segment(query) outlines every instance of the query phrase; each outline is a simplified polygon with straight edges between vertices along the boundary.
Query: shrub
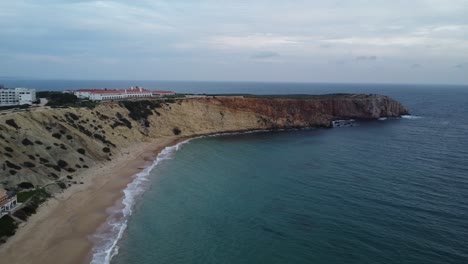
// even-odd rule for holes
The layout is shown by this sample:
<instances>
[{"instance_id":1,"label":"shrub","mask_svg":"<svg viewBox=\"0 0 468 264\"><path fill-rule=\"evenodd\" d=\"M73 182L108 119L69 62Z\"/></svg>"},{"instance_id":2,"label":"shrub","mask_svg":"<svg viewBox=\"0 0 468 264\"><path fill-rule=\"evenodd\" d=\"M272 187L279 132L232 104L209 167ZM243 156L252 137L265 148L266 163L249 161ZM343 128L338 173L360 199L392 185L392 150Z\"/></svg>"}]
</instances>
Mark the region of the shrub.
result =
<instances>
[{"instance_id":1,"label":"shrub","mask_svg":"<svg viewBox=\"0 0 468 264\"><path fill-rule=\"evenodd\" d=\"M77 152L82 155L85 155L86 153L85 149L81 148L77 149Z\"/></svg>"},{"instance_id":2,"label":"shrub","mask_svg":"<svg viewBox=\"0 0 468 264\"><path fill-rule=\"evenodd\" d=\"M110 152L110 148L106 147L105 146L102 150L104 151L102 152L109 153Z\"/></svg>"},{"instance_id":3,"label":"shrub","mask_svg":"<svg viewBox=\"0 0 468 264\"><path fill-rule=\"evenodd\" d=\"M64 168L68 166L68 163L67 162L63 160L59 160L57 163L57 165L61 167L62 168Z\"/></svg>"},{"instance_id":4,"label":"shrub","mask_svg":"<svg viewBox=\"0 0 468 264\"><path fill-rule=\"evenodd\" d=\"M33 145L35 144L27 138L25 138L24 140L23 138L22 144L26 146Z\"/></svg>"},{"instance_id":5,"label":"shrub","mask_svg":"<svg viewBox=\"0 0 468 264\"><path fill-rule=\"evenodd\" d=\"M14 119L9 119L5 121L6 124L15 128L16 129L20 129L20 128L16 123Z\"/></svg>"},{"instance_id":6,"label":"shrub","mask_svg":"<svg viewBox=\"0 0 468 264\"><path fill-rule=\"evenodd\" d=\"M23 168L7 160L5 163L7 167L12 168L10 169L20 170Z\"/></svg>"},{"instance_id":7,"label":"shrub","mask_svg":"<svg viewBox=\"0 0 468 264\"><path fill-rule=\"evenodd\" d=\"M10 147L5 147L5 149L4 147L5 151L11 152L15 151Z\"/></svg>"},{"instance_id":8,"label":"shrub","mask_svg":"<svg viewBox=\"0 0 468 264\"><path fill-rule=\"evenodd\" d=\"M52 133L52 136L58 139L61 139L62 135L58 133L54 133L53 135Z\"/></svg>"},{"instance_id":9,"label":"shrub","mask_svg":"<svg viewBox=\"0 0 468 264\"><path fill-rule=\"evenodd\" d=\"M37 166L33 163L28 161L27 161L23 163L23 166L27 168L32 168Z\"/></svg>"},{"instance_id":10,"label":"shrub","mask_svg":"<svg viewBox=\"0 0 468 264\"><path fill-rule=\"evenodd\" d=\"M1 218L0 219L0 238L5 236L7 237L11 236L15 234L17 228L17 224L14 219L13 219L9 216L7 215Z\"/></svg>"},{"instance_id":11,"label":"shrub","mask_svg":"<svg viewBox=\"0 0 468 264\"><path fill-rule=\"evenodd\" d=\"M79 116L76 115L76 114L69 112L68 115L70 118L76 121L79 120Z\"/></svg>"},{"instance_id":12,"label":"shrub","mask_svg":"<svg viewBox=\"0 0 468 264\"><path fill-rule=\"evenodd\" d=\"M38 92L37 95L39 97L44 97L48 99L47 107L48 106L54 107L69 106L74 106L76 105L78 101L78 97L72 94L67 93L55 92Z\"/></svg>"},{"instance_id":13,"label":"shrub","mask_svg":"<svg viewBox=\"0 0 468 264\"><path fill-rule=\"evenodd\" d=\"M156 108L160 108L161 107L161 103L156 101L145 100L142 100L138 101L120 101L119 104L120 105L126 108L129 112L129 117L136 121L138 121L141 119L146 119L148 116L153 114L152 110Z\"/></svg>"},{"instance_id":14,"label":"shrub","mask_svg":"<svg viewBox=\"0 0 468 264\"><path fill-rule=\"evenodd\" d=\"M176 128L172 128L174 129L172 130L175 136L176 135L180 135L182 131L177 127L174 127Z\"/></svg>"},{"instance_id":15,"label":"shrub","mask_svg":"<svg viewBox=\"0 0 468 264\"><path fill-rule=\"evenodd\" d=\"M34 188L34 185L32 183L28 182L22 182L17 185L19 188L26 189L30 189Z\"/></svg>"}]
</instances>

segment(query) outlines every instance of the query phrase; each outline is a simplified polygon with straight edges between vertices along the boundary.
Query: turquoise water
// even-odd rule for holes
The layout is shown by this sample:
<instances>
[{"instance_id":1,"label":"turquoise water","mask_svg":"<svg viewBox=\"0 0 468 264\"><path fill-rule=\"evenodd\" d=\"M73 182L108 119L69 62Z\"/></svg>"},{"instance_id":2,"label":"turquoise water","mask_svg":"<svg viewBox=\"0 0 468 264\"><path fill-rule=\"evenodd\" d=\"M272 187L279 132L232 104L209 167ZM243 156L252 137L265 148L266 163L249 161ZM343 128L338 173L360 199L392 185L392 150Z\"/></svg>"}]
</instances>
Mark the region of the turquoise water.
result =
<instances>
[{"instance_id":1,"label":"turquoise water","mask_svg":"<svg viewBox=\"0 0 468 264\"><path fill-rule=\"evenodd\" d=\"M182 145L178 151L167 153L141 186L145 191L136 202L122 238L118 244L119 252L111 262L116 264L133 263L405 263L468 263L468 121L468 90L432 89L424 92L412 90L395 90L387 91L411 108L418 118L367 122L361 122L358 127L269 132L201 138Z\"/></svg>"},{"instance_id":2,"label":"turquoise water","mask_svg":"<svg viewBox=\"0 0 468 264\"><path fill-rule=\"evenodd\" d=\"M154 89L166 89L184 93L316 94L331 93L378 93L392 96L406 105L417 118L367 122L347 128L286 131L201 138L175 148L166 149L152 167L141 173L125 191L124 205L117 205L105 228L97 233L94 263L107 263L113 255L112 264L253 263L280 263L413 264L468 263L468 87L435 85L264 83L239 83L140 81L91 81L3 80L5 86L23 86L46 90L57 90L96 87L118 88L138 85Z\"/></svg>"}]
</instances>

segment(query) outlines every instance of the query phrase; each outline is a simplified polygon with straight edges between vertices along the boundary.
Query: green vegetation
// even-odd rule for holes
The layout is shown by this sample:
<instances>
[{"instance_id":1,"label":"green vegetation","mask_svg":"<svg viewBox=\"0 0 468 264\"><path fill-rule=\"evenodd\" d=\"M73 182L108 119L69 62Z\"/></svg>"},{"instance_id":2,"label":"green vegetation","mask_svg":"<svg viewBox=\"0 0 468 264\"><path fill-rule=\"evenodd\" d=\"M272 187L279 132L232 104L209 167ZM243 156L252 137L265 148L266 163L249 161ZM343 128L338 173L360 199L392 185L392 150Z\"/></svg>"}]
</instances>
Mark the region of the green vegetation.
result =
<instances>
[{"instance_id":1,"label":"green vegetation","mask_svg":"<svg viewBox=\"0 0 468 264\"><path fill-rule=\"evenodd\" d=\"M43 91L41 92L37 92L37 97L40 98L46 98L48 101L47 106L56 107L71 106L75 106L78 101L78 97L72 94L68 93L57 92L47 91Z\"/></svg>"},{"instance_id":2,"label":"green vegetation","mask_svg":"<svg viewBox=\"0 0 468 264\"><path fill-rule=\"evenodd\" d=\"M17 228L17 224L15 220L10 217L10 216L7 215L1 218L0 219L0 244L5 242L4 238L7 237L11 236L15 234Z\"/></svg>"},{"instance_id":3,"label":"green vegetation","mask_svg":"<svg viewBox=\"0 0 468 264\"><path fill-rule=\"evenodd\" d=\"M48 198L49 196L49 194L43 189L38 189L29 191L23 192L21 192L17 193L17 199L19 203L23 203L27 201L30 198L34 196L39 196Z\"/></svg>"},{"instance_id":4,"label":"green vegetation","mask_svg":"<svg viewBox=\"0 0 468 264\"><path fill-rule=\"evenodd\" d=\"M34 185L32 183L28 182L22 182L16 186L18 186L18 188L25 189L30 189L34 188Z\"/></svg>"},{"instance_id":5,"label":"green vegetation","mask_svg":"<svg viewBox=\"0 0 468 264\"><path fill-rule=\"evenodd\" d=\"M50 106L55 108L64 107L86 107L92 109L96 107L97 103L93 101L85 100L80 100L79 98L72 94L68 93L57 92L51 91L40 91L42 92L37 92L36 96L39 98L46 98L48 101L47 106Z\"/></svg>"},{"instance_id":6,"label":"green vegetation","mask_svg":"<svg viewBox=\"0 0 468 264\"><path fill-rule=\"evenodd\" d=\"M26 109L30 107L30 105L26 104L22 105L18 105L8 106L2 106L0 107L0 111L3 110L21 109Z\"/></svg>"},{"instance_id":7,"label":"green vegetation","mask_svg":"<svg viewBox=\"0 0 468 264\"><path fill-rule=\"evenodd\" d=\"M173 127L173 131L174 135L180 135L182 131L177 127L175 127L174 129Z\"/></svg>"},{"instance_id":8,"label":"green vegetation","mask_svg":"<svg viewBox=\"0 0 468 264\"><path fill-rule=\"evenodd\" d=\"M161 107L161 103L160 101L150 100L140 100L138 101L121 101L120 100L119 105L125 107L130 113L129 112L129 117L136 121L138 121L142 119L147 119L149 115L153 115L153 110Z\"/></svg>"},{"instance_id":9,"label":"green vegetation","mask_svg":"<svg viewBox=\"0 0 468 264\"><path fill-rule=\"evenodd\" d=\"M21 192L17 194L17 198L18 202L23 203L25 203L24 207L18 210L14 213L15 216L23 220L27 220L27 218L33 214L35 214L40 204L44 203L47 199L51 197L49 193L48 193L43 189L36 189L36 190L24 192Z\"/></svg>"},{"instance_id":10,"label":"green vegetation","mask_svg":"<svg viewBox=\"0 0 468 264\"><path fill-rule=\"evenodd\" d=\"M14 119L9 119L5 121L6 124L16 129L19 129L20 128L16 123Z\"/></svg>"},{"instance_id":11,"label":"green vegetation","mask_svg":"<svg viewBox=\"0 0 468 264\"><path fill-rule=\"evenodd\" d=\"M174 98L172 99L180 98L184 98L187 96L184 94L175 94L173 95L164 95L163 98Z\"/></svg>"}]
</instances>

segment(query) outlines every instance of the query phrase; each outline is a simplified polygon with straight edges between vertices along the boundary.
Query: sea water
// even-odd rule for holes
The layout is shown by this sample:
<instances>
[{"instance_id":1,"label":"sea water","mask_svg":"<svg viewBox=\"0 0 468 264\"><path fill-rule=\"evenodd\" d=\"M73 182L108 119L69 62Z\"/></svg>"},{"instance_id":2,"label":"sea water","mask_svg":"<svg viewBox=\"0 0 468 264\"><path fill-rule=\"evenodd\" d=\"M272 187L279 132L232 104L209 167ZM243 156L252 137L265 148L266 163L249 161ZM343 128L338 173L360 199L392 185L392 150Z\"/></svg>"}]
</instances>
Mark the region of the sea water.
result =
<instances>
[{"instance_id":1,"label":"sea water","mask_svg":"<svg viewBox=\"0 0 468 264\"><path fill-rule=\"evenodd\" d=\"M120 249L112 263L317 263L468 263L468 90L433 87L427 89L399 90L387 91L410 108L415 116L371 122L360 122L356 127L254 133L242 135L228 135L195 139L184 145L171 158L160 163L149 175L145 193L138 200L119 245Z\"/></svg>"},{"instance_id":2,"label":"sea water","mask_svg":"<svg viewBox=\"0 0 468 264\"><path fill-rule=\"evenodd\" d=\"M125 214L101 240L95 250L95 263L113 263L117 264L138 263L144 264L211 263L416 263L432 264L447 263L468 263L468 87L407 85L212 83L168 83L163 88L180 92L283 94L291 93L306 94L349 92L379 93L391 96L410 108L413 115L398 119L389 119L370 122L358 122L356 126L343 128L298 130L229 135L194 139L176 148L167 149L146 173L140 174L126 190ZM64 88L80 85L70 81L59 86ZM124 87L131 82L117 82L117 86ZM55 81L48 86L58 87ZM162 82L154 82L155 89Z\"/></svg>"}]
</instances>

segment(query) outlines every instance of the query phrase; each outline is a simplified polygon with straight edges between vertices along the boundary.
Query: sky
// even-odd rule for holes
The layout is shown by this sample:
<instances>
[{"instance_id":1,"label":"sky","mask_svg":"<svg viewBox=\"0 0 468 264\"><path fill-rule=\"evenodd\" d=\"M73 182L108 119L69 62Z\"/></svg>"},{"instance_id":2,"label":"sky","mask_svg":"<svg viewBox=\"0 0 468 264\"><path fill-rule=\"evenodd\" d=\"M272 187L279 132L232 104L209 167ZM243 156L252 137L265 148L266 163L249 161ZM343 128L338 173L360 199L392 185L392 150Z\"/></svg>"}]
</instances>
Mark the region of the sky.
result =
<instances>
[{"instance_id":1,"label":"sky","mask_svg":"<svg viewBox=\"0 0 468 264\"><path fill-rule=\"evenodd\" d=\"M0 78L77 79L180 80L228 81L317 82L400 83L449 84L468 84L468 0L337 0L333 1L299 0L280 1L276 0L132 0L95 1L90 0L0 0Z\"/></svg>"}]
</instances>

